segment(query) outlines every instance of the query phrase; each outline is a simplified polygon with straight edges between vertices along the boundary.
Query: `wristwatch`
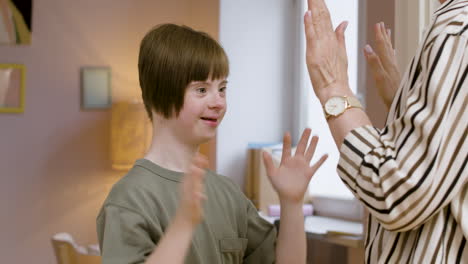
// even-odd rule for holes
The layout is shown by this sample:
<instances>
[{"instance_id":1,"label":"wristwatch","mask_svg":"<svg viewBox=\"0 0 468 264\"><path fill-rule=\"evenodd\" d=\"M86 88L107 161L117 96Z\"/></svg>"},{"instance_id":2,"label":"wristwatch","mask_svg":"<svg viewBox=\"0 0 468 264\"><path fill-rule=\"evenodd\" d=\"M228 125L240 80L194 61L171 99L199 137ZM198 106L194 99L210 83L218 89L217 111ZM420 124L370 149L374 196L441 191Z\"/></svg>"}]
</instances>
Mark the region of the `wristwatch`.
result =
<instances>
[{"instance_id":1,"label":"wristwatch","mask_svg":"<svg viewBox=\"0 0 468 264\"><path fill-rule=\"evenodd\" d=\"M344 113L347 109L352 108L362 108L362 106L358 99L352 96L351 97L345 96L333 96L327 100L323 107L324 113L327 120L331 117L336 117Z\"/></svg>"}]
</instances>

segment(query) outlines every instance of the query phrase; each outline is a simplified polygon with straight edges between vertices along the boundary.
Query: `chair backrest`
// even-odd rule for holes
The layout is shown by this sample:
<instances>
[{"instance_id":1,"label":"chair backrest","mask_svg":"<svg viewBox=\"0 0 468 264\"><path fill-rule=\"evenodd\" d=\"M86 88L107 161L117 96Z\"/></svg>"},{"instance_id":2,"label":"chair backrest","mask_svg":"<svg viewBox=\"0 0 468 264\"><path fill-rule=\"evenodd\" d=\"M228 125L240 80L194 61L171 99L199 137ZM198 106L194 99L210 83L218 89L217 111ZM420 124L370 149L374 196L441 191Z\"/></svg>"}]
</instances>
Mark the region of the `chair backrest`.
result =
<instances>
[{"instance_id":1,"label":"chair backrest","mask_svg":"<svg viewBox=\"0 0 468 264\"><path fill-rule=\"evenodd\" d=\"M52 244L54 249L58 264L101 264L101 256L87 255L77 252L71 243L67 241L63 241L54 239L52 239Z\"/></svg>"}]
</instances>

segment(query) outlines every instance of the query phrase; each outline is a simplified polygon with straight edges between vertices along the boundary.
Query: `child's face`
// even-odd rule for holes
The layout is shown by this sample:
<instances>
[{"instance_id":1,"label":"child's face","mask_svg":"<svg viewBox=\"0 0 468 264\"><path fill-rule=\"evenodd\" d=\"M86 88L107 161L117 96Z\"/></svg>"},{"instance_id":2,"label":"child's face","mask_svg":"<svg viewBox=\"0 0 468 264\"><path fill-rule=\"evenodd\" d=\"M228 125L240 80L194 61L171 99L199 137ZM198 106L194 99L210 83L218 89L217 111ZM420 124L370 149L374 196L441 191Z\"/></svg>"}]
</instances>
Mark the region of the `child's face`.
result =
<instances>
[{"instance_id":1,"label":"child's face","mask_svg":"<svg viewBox=\"0 0 468 264\"><path fill-rule=\"evenodd\" d=\"M177 124L177 128L183 135L184 140L189 140L191 143L200 144L212 138L216 135L216 129L221 122L226 111L226 92L227 80L223 78L222 79L202 81L196 81L189 83L185 93L184 102L183 106L176 120Z\"/></svg>"}]
</instances>

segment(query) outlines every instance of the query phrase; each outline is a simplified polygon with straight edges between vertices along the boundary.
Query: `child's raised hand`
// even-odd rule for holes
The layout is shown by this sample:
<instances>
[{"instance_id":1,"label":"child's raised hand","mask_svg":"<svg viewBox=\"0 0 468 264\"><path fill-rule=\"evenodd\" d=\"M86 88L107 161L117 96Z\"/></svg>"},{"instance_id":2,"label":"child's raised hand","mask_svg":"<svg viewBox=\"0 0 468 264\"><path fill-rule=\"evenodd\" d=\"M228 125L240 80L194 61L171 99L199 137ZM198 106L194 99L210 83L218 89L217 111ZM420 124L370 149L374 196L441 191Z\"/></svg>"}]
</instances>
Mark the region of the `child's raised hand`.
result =
<instances>
[{"instance_id":1,"label":"child's raised hand","mask_svg":"<svg viewBox=\"0 0 468 264\"><path fill-rule=\"evenodd\" d=\"M311 178L317 170L324 162L328 156L326 155L322 156L314 165L310 166L310 163L314 154L318 141L318 137L314 136L309 145L308 142L312 131L308 128L304 130L293 157L291 154L291 137L289 133L285 133L283 141L283 151L280 165L277 169L273 163L271 155L265 151L263 155L264 162L268 176L281 201L285 202L302 203L306 191Z\"/></svg>"},{"instance_id":2,"label":"child's raised hand","mask_svg":"<svg viewBox=\"0 0 468 264\"><path fill-rule=\"evenodd\" d=\"M201 154L197 154L194 159L181 184L181 196L179 212L181 216L183 221L193 226L194 226L201 222L203 215L203 208L202 204L206 197L204 193L204 180L205 170L208 165L207 159L203 156Z\"/></svg>"}]
</instances>

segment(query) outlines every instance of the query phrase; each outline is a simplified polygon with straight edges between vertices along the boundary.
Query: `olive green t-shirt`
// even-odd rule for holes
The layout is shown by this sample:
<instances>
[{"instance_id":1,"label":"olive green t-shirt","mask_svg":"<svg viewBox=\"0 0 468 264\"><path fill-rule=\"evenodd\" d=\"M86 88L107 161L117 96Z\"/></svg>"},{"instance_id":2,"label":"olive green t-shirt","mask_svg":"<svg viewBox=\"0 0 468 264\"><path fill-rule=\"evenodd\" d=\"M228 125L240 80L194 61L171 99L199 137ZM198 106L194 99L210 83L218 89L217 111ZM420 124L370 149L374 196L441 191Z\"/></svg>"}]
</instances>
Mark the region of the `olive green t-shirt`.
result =
<instances>
[{"instance_id":1,"label":"olive green t-shirt","mask_svg":"<svg viewBox=\"0 0 468 264\"><path fill-rule=\"evenodd\" d=\"M97 229L103 264L115 264L144 263L164 234L174 216L178 206L179 192L179 184L183 178L183 174L165 169L145 159L137 160L130 172L114 185L103 205L97 219ZM204 202L204 219L196 228L185 263L221 264L242 263L275 263L276 228L260 217L255 207L243 194L236 184L226 177L207 171L205 178L205 193L207 198Z\"/></svg>"}]
</instances>

